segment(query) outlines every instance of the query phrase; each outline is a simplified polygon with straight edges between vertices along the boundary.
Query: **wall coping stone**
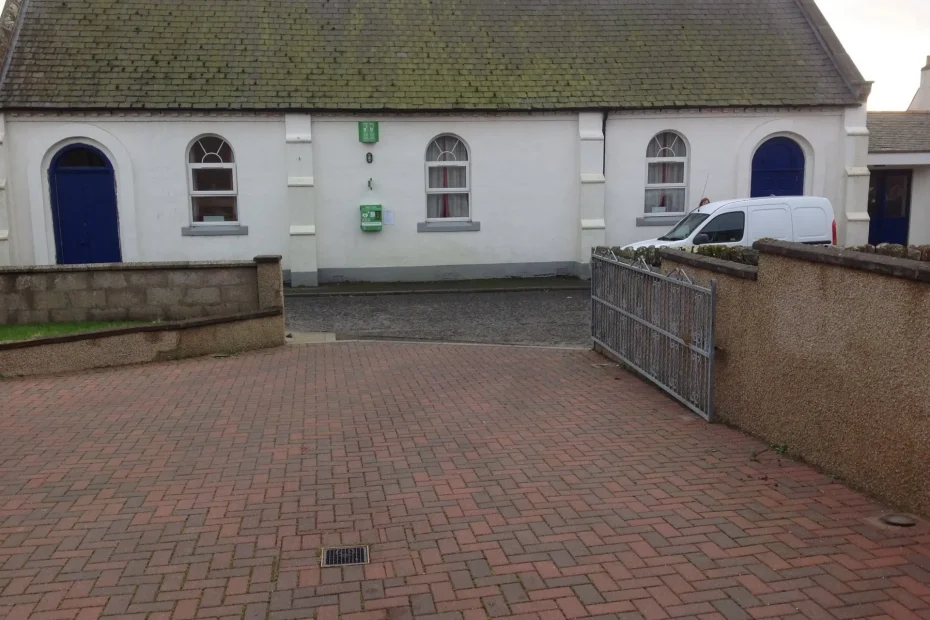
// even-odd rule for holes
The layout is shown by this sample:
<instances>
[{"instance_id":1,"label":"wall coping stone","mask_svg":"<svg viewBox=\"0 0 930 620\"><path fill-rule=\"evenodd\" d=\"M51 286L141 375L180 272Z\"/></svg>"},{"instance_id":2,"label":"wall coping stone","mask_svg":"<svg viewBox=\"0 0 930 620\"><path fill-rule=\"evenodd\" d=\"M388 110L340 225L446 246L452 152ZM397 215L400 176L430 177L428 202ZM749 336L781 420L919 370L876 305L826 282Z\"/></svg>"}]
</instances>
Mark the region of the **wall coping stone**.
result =
<instances>
[{"instance_id":1,"label":"wall coping stone","mask_svg":"<svg viewBox=\"0 0 930 620\"><path fill-rule=\"evenodd\" d=\"M280 307L256 312L173 321L158 322L147 324L76 333L22 340L0 342L0 352L8 350L27 348L44 345L58 344L116 336L147 332L175 331L233 322L278 316L283 314L284 310Z\"/></svg>"},{"instance_id":2,"label":"wall coping stone","mask_svg":"<svg viewBox=\"0 0 930 620\"><path fill-rule=\"evenodd\" d=\"M282 255L260 255L253 258L254 263L277 263L282 261Z\"/></svg>"},{"instance_id":3,"label":"wall coping stone","mask_svg":"<svg viewBox=\"0 0 930 620\"><path fill-rule=\"evenodd\" d=\"M739 278L750 280L757 280L758 268L754 266L728 261L680 250L659 248L658 253L663 259L667 258L674 262Z\"/></svg>"},{"instance_id":4,"label":"wall coping stone","mask_svg":"<svg viewBox=\"0 0 930 620\"><path fill-rule=\"evenodd\" d=\"M861 270L888 276L923 282L930 282L930 263L910 259L898 258L876 254L872 254L829 246L818 246L771 240L761 240L754 243L753 248L762 253Z\"/></svg>"},{"instance_id":5,"label":"wall coping stone","mask_svg":"<svg viewBox=\"0 0 930 620\"><path fill-rule=\"evenodd\" d=\"M222 268L239 268L254 267L258 261L184 261L180 262L143 262L121 263L108 263L69 265L45 265L0 267L0 275L19 274L49 274L75 272L122 271L157 270L209 269Z\"/></svg>"}]
</instances>

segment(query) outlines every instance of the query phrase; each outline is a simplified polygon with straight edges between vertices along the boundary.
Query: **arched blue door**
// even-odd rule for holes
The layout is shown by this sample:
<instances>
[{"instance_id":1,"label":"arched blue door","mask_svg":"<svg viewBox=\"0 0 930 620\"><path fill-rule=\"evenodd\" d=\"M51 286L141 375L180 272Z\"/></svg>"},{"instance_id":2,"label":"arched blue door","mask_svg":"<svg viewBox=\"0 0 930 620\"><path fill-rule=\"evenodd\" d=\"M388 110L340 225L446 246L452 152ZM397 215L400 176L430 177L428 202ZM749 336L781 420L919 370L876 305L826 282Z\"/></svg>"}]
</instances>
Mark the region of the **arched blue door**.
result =
<instances>
[{"instance_id":1,"label":"arched blue door","mask_svg":"<svg viewBox=\"0 0 930 620\"><path fill-rule=\"evenodd\" d=\"M798 143L788 137L775 137L767 141L760 146L753 157L752 166L751 197L786 196L801 196L804 192L805 158L803 151Z\"/></svg>"},{"instance_id":2,"label":"arched blue door","mask_svg":"<svg viewBox=\"0 0 930 620\"><path fill-rule=\"evenodd\" d=\"M83 144L75 144L63 148L53 159L49 172L50 192L57 260L57 264L75 264L121 262L116 190L113 166L105 155L97 149Z\"/></svg>"}]
</instances>

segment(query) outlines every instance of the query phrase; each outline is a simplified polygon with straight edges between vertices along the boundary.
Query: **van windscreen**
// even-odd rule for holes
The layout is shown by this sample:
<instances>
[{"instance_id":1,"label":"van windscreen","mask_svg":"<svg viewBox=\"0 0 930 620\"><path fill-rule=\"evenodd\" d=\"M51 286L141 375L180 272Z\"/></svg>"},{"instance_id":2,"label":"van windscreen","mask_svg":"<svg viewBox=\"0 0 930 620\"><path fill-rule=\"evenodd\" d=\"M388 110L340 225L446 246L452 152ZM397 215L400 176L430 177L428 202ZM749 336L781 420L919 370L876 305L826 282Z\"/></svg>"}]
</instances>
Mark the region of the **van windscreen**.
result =
<instances>
[{"instance_id":1,"label":"van windscreen","mask_svg":"<svg viewBox=\"0 0 930 620\"><path fill-rule=\"evenodd\" d=\"M691 213L683 219L672 229L664 236L657 238L661 241L680 241L688 238L710 215L702 213Z\"/></svg>"}]
</instances>

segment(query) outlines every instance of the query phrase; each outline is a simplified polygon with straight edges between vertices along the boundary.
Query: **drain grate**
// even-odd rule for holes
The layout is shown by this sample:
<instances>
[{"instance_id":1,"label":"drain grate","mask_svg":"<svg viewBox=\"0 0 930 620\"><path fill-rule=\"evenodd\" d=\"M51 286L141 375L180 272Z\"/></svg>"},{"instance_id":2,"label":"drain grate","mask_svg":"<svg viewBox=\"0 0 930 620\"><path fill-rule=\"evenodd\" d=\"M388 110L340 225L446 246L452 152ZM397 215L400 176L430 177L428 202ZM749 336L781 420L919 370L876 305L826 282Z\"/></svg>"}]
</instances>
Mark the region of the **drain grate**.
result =
<instances>
[{"instance_id":1,"label":"drain grate","mask_svg":"<svg viewBox=\"0 0 930 620\"><path fill-rule=\"evenodd\" d=\"M369 555L367 546L354 546L352 547L324 548L322 551L322 567L331 567L364 564L369 564Z\"/></svg>"}]
</instances>

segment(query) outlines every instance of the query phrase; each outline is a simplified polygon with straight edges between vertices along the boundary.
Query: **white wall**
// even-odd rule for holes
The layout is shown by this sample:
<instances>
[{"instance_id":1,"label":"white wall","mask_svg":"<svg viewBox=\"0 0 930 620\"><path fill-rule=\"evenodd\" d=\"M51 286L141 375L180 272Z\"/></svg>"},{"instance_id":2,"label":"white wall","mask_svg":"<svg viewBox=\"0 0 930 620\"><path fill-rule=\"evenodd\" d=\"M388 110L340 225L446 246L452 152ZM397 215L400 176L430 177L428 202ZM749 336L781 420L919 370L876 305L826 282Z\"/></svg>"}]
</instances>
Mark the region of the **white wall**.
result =
<instances>
[{"instance_id":1,"label":"white wall","mask_svg":"<svg viewBox=\"0 0 930 620\"><path fill-rule=\"evenodd\" d=\"M843 110L821 112L689 111L654 113L617 113L609 115L607 125L606 168L607 185L606 198L607 242L614 246L657 237L670 226L637 226L637 218L643 218L646 176L645 156L648 143L657 133L668 130L676 131L687 139L689 150L688 190L687 206L694 209L704 195L712 201L749 196L752 158L757 147L771 135L790 135L800 143L807 157L805 194L823 196L831 200L838 217L843 212L845 175Z\"/></svg>"},{"instance_id":2,"label":"white wall","mask_svg":"<svg viewBox=\"0 0 930 620\"><path fill-rule=\"evenodd\" d=\"M116 118L74 117L70 118L38 117L32 118L7 115L7 137L12 154L11 188L13 264L48 264L56 262L49 204L47 174L51 158L65 143L84 142L98 147L109 156L116 172L122 254L125 261L158 261L248 259L260 254L283 254L288 243L287 176L284 154L284 117L193 116ZM180 230L190 224L186 150L194 138L207 132L225 137L234 149L238 169L239 221L250 230L246 236L186 237Z\"/></svg>"},{"instance_id":3,"label":"white wall","mask_svg":"<svg viewBox=\"0 0 930 620\"><path fill-rule=\"evenodd\" d=\"M579 233L578 115L555 114L534 116L380 117L313 116L314 182L319 270L517 263L577 262ZM480 232L418 232L417 224L426 220L425 157L427 146L434 137L447 133L461 137L469 147L471 163L471 217L480 224ZM360 204L381 204L395 219L379 233L363 233L358 225ZM379 120L380 142L371 146L358 141L358 120ZM373 153L373 164L366 163L367 152Z\"/></svg>"},{"instance_id":4,"label":"white wall","mask_svg":"<svg viewBox=\"0 0 930 620\"><path fill-rule=\"evenodd\" d=\"M918 166L913 169L913 175L911 195L909 234L909 243L913 245L930 244L930 166Z\"/></svg>"},{"instance_id":5,"label":"white wall","mask_svg":"<svg viewBox=\"0 0 930 620\"><path fill-rule=\"evenodd\" d=\"M606 123L605 183L598 173L600 114L574 113L434 116L307 115L291 118L293 136L288 136L284 115L100 116L7 115L5 144L9 155L10 246L14 264L54 263L54 242L48 194L47 169L53 155L67 142L83 140L107 153L116 169L122 253L125 261L247 259L259 254L281 254L313 283L317 270L356 279L379 269L378 278L438 278L495 273L463 267L514 265L513 273L551 272L553 267L578 266L587 256L585 232L605 233L607 243L615 246L660 235L664 227L636 226L643 214L646 145L657 132L674 129L685 137L690 148L688 206L696 206L703 194L714 200L749 195L752 153L771 135L794 135L808 153L806 193L829 197L839 216L846 196L843 110L816 112L693 112L613 113ZM237 158L240 221L250 229L247 236L189 237L180 233L190 222L186 161L187 147L196 136L207 133L222 135L232 144ZM425 152L430 140L443 133L458 135L468 144L471 157L471 213L481 230L464 232L417 232L426 215ZM363 233L359 226L359 204L375 202L394 215L380 233ZM371 146L358 142L358 120L379 120L381 141ZM589 192L582 210L582 180L598 181L606 192ZM590 169L581 170L581 148L589 142L594 154ZM296 233L306 236L303 259L294 258Z\"/></svg>"}]
</instances>

